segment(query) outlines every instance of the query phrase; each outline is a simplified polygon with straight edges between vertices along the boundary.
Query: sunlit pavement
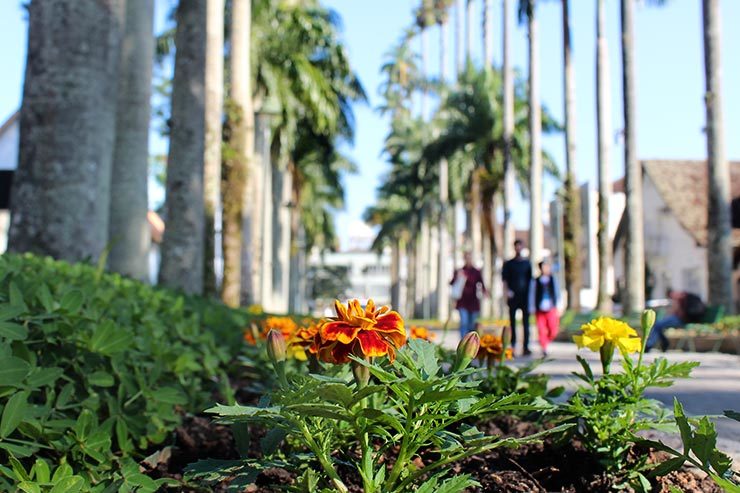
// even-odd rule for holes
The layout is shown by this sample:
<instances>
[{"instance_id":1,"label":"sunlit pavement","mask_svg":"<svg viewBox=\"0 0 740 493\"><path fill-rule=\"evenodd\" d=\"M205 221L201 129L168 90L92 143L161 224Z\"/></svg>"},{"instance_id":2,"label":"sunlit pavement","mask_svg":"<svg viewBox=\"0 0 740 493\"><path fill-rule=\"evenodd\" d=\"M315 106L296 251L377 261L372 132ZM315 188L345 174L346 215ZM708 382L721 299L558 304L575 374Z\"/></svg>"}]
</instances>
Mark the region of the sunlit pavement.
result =
<instances>
[{"instance_id":1,"label":"sunlit pavement","mask_svg":"<svg viewBox=\"0 0 740 493\"><path fill-rule=\"evenodd\" d=\"M703 415L718 416L712 420L716 423L719 436L718 447L734 456L736 468L740 463L740 422L721 416L724 410L740 411L740 356L720 353L699 353L671 351L664 353L654 351L646 355L645 361L651 361L658 357L666 357L670 362L689 361L698 361L701 365L694 369L690 379L677 380L672 387L650 389L648 395L664 403L672 409L674 396L678 398L688 415ZM600 371L598 354L584 349L579 351L574 343L556 342L550 345L547 360L538 367L538 371L551 376L551 386L563 385L569 390L574 389L578 381L571 373L582 370L574 355L579 354L591 363L595 373ZM524 363L542 357L541 350L534 334L530 346L533 355L529 357L521 357L521 349L517 348L514 364ZM450 330L444 339L445 346L455 348L460 338L456 330ZM680 445L679 439L661 434L660 438L675 447ZM442 332L437 332L437 341L442 341ZM615 368L619 364L615 360Z\"/></svg>"}]
</instances>

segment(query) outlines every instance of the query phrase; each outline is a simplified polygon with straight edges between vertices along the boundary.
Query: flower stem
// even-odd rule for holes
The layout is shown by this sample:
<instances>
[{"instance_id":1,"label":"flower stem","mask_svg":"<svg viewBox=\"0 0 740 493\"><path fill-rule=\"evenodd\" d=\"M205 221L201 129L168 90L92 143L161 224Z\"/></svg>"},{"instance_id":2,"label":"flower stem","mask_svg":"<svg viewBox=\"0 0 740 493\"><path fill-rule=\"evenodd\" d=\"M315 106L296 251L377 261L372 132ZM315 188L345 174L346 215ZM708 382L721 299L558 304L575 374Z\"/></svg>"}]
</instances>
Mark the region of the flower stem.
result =
<instances>
[{"instance_id":1,"label":"flower stem","mask_svg":"<svg viewBox=\"0 0 740 493\"><path fill-rule=\"evenodd\" d=\"M304 422L298 422L301 431L310 449L313 451L322 467L326 473L331 479L336 489L341 493L348 493L348 489L339 476L336 470L329 459L326 455L323 450L314 439Z\"/></svg>"}]
</instances>

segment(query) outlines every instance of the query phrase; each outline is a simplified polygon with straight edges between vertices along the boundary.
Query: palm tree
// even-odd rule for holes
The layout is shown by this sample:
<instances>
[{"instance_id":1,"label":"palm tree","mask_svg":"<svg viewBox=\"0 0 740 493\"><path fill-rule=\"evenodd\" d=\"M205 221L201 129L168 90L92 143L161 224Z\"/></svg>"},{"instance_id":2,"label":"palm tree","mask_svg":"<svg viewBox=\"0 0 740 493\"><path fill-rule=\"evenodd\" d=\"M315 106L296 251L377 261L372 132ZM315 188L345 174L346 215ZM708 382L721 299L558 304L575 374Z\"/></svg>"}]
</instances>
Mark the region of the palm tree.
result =
<instances>
[{"instance_id":1,"label":"palm tree","mask_svg":"<svg viewBox=\"0 0 740 493\"><path fill-rule=\"evenodd\" d=\"M621 31L623 82L623 112L624 116L625 204L624 220L625 224L625 262L626 286L623 304L623 313L628 314L634 313L644 308L645 298L645 275L642 182L642 172L637 155L636 142L636 97L634 27L634 0L621 0Z\"/></svg>"},{"instance_id":2,"label":"palm tree","mask_svg":"<svg viewBox=\"0 0 740 493\"><path fill-rule=\"evenodd\" d=\"M493 47L492 28L493 30L492 17L493 9L492 0L483 0L482 11L483 52L483 61L485 65L492 65L493 61Z\"/></svg>"},{"instance_id":3,"label":"palm tree","mask_svg":"<svg viewBox=\"0 0 740 493\"><path fill-rule=\"evenodd\" d=\"M529 58L529 103L530 115L529 119L530 131L530 176L529 180L530 200L530 225L529 240L530 258L534 263L540 260L543 241L542 206L542 162L541 133L542 129L539 87L539 67L538 24L536 16L536 0L519 0L519 22L527 21Z\"/></svg>"},{"instance_id":4,"label":"palm tree","mask_svg":"<svg viewBox=\"0 0 740 493\"><path fill-rule=\"evenodd\" d=\"M731 314L734 310L732 299L732 240L730 177L729 166L725 157L721 91L720 20L720 9L719 0L703 0L704 55L706 86L705 100L707 121L706 126L709 186L708 191L709 202L708 211L708 288L710 304L723 306Z\"/></svg>"},{"instance_id":5,"label":"palm tree","mask_svg":"<svg viewBox=\"0 0 740 493\"><path fill-rule=\"evenodd\" d=\"M20 117L19 160L13 183L8 247L12 251L37 253L71 261L99 258L106 244L108 230L112 152L115 140L117 63L124 11L120 0L51 0L30 2L28 6L29 30L26 68ZM61 11L75 12L74 22L69 24L69 18L57 14Z\"/></svg>"},{"instance_id":6,"label":"palm tree","mask_svg":"<svg viewBox=\"0 0 740 493\"><path fill-rule=\"evenodd\" d=\"M245 232L251 240L250 230L252 226L244 206L250 163L253 159L254 133L254 112L252 108L252 95L250 70L251 0L233 0L231 5L230 78L231 76L227 116L229 123L229 153L224 162L223 207L223 248L224 266L222 292L222 299L228 306L239 306L242 294L243 269L251 273L249 256L245 265L243 265L243 248L252 246L244 241ZM251 283L251 277L247 276L244 282Z\"/></svg>"},{"instance_id":7,"label":"palm tree","mask_svg":"<svg viewBox=\"0 0 740 493\"><path fill-rule=\"evenodd\" d=\"M111 248L108 259L111 270L142 280L149 280L148 254L150 245L150 231L147 219L148 205L147 183L150 106L152 67L154 48L153 27L154 5L153 0L147 0L134 6L132 2L126 2L125 32L122 43L116 120L116 139L114 148L110 198L110 212L108 241Z\"/></svg>"},{"instance_id":8,"label":"palm tree","mask_svg":"<svg viewBox=\"0 0 740 493\"><path fill-rule=\"evenodd\" d=\"M206 40L206 3L196 0L180 0L177 9L176 53L172 93L171 127L166 184L166 228L162 248L162 259L159 277L161 283L192 293L202 293L203 283L204 224L203 182L203 171L205 144L205 62Z\"/></svg>"},{"instance_id":9,"label":"palm tree","mask_svg":"<svg viewBox=\"0 0 740 493\"><path fill-rule=\"evenodd\" d=\"M207 12L205 101L206 105L204 175L205 235L204 282L204 292L208 295L215 295L217 291L215 263L216 253L216 227L215 216L220 204L221 161L224 76L224 0L207 0Z\"/></svg>"},{"instance_id":10,"label":"palm tree","mask_svg":"<svg viewBox=\"0 0 740 493\"><path fill-rule=\"evenodd\" d=\"M606 32L606 19L605 6L606 0L597 0L597 51L596 60L597 106L598 148L598 224L597 241L598 245L599 271L597 310L607 314L611 308L608 281L610 268L612 264L612 249L609 234L609 205L611 194L609 141L611 136L611 116L610 83L608 51Z\"/></svg>"},{"instance_id":11,"label":"palm tree","mask_svg":"<svg viewBox=\"0 0 740 493\"><path fill-rule=\"evenodd\" d=\"M569 0L562 0L563 44L565 134L566 152L566 175L564 187L564 244L565 280L568 296L568 307L574 310L580 310L581 272L581 225L580 202L578 192L576 174L576 120L575 97L575 77L572 59L571 31L570 27Z\"/></svg>"},{"instance_id":12,"label":"palm tree","mask_svg":"<svg viewBox=\"0 0 740 493\"><path fill-rule=\"evenodd\" d=\"M502 117L503 123L503 170L504 174L503 195L504 221L503 230L503 252L505 258L510 258L513 253L513 245L515 234L512 218L512 211L515 189L515 181L511 147L514 128L514 86L513 69L511 64L510 9L510 0L503 0L502 5L503 67L503 95L502 99L503 105Z\"/></svg>"}]
</instances>

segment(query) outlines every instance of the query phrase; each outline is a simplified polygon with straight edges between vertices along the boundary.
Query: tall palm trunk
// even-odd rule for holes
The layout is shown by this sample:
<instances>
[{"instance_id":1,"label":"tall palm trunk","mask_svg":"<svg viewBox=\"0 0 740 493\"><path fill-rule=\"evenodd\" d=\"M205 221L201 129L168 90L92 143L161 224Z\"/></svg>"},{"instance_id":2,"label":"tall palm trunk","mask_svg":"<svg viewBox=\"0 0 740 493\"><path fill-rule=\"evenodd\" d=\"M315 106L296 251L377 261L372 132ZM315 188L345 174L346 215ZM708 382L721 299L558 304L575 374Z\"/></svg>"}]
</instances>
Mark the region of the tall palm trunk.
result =
<instances>
[{"instance_id":1,"label":"tall palm trunk","mask_svg":"<svg viewBox=\"0 0 740 493\"><path fill-rule=\"evenodd\" d=\"M621 0L621 33L623 76L623 89L625 181L625 209L624 216L626 228L625 243L625 261L626 287L623 303L623 313L630 314L642 310L645 303L645 270L644 249L642 173L636 150L636 88L634 34L634 0Z\"/></svg>"},{"instance_id":2,"label":"tall palm trunk","mask_svg":"<svg viewBox=\"0 0 740 493\"><path fill-rule=\"evenodd\" d=\"M484 66L492 66L493 62L493 44L492 31L493 27L492 20L492 15L493 9L492 0L483 0L482 18L483 44L483 56Z\"/></svg>"},{"instance_id":3,"label":"tall palm trunk","mask_svg":"<svg viewBox=\"0 0 740 493\"><path fill-rule=\"evenodd\" d=\"M206 66L206 94L205 98L206 112L206 134L204 166L205 242L204 275L204 292L212 296L217 293L215 261L217 249L216 238L217 231L216 216L220 203L222 127L224 76L224 0L207 0Z\"/></svg>"},{"instance_id":4,"label":"tall palm trunk","mask_svg":"<svg viewBox=\"0 0 740 493\"><path fill-rule=\"evenodd\" d=\"M448 280L451 276L449 270L449 236L448 191L449 187L448 176L448 163L446 159L442 159L439 164L439 200L440 204L439 225L439 247L438 251L436 293L437 309L436 316L441 320L447 320L449 312L449 289ZM447 52L448 48L447 39L447 24L444 19L439 23L440 43L440 80L444 84L446 80Z\"/></svg>"},{"instance_id":5,"label":"tall palm trunk","mask_svg":"<svg viewBox=\"0 0 740 493\"><path fill-rule=\"evenodd\" d=\"M391 301L391 305L394 310L403 310L401 299L401 272L402 254L404 247L402 238L400 236L393 238L391 246L391 264L390 268L391 282L391 291L390 295Z\"/></svg>"},{"instance_id":6,"label":"tall palm trunk","mask_svg":"<svg viewBox=\"0 0 740 493\"><path fill-rule=\"evenodd\" d=\"M610 83L608 49L606 34L606 25L605 0L597 0L597 54L596 59L598 150L598 229L597 233L599 270L597 310L604 313L611 312L611 304L608 281L609 277L609 270L612 264L612 248L609 233L609 204L612 190L610 178L610 152L609 145L611 134L611 114Z\"/></svg>"},{"instance_id":7,"label":"tall palm trunk","mask_svg":"<svg viewBox=\"0 0 740 493\"><path fill-rule=\"evenodd\" d=\"M706 125L709 186L708 191L709 202L708 211L708 244L707 259L708 265L709 303L724 306L728 313L734 312L732 292L732 238L730 176L729 165L725 157L721 91L721 65L720 48L721 44L719 0L703 0L704 55L706 84L705 102L706 108Z\"/></svg>"},{"instance_id":8,"label":"tall palm trunk","mask_svg":"<svg viewBox=\"0 0 740 493\"><path fill-rule=\"evenodd\" d=\"M466 0L465 25L466 38L465 39L465 46L466 64L471 62L472 56L473 36L473 32L472 23L474 15L474 0Z\"/></svg>"},{"instance_id":9,"label":"tall palm trunk","mask_svg":"<svg viewBox=\"0 0 740 493\"><path fill-rule=\"evenodd\" d=\"M465 30L465 0L456 0L455 7L455 30L454 34L455 38L455 50L456 58L455 60L456 74L458 78L462 72L465 64L465 46L464 42Z\"/></svg>"},{"instance_id":10,"label":"tall palm trunk","mask_svg":"<svg viewBox=\"0 0 740 493\"><path fill-rule=\"evenodd\" d=\"M542 180L541 131L541 111L539 81L539 59L538 22L536 16L536 0L531 0L531 10L528 16L529 56L529 119L530 141L530 174L529 178L530 192L530 227L529 238L530 258L533 263L541 260L543 240L542 205Z\"/></svg>"},{"instance_id":11,"label":"tall palm trunk","mask_svg":"<svg viewBox=\"0 0 740 493\"><path fill-rule=\"evenodd\" d=\"M245 215L244 204L249 164L252 154L254 120L251 106L250 51L251 0L234 0L232 4L231 44L230 67L231 76L229 117L230 125L230 158L225 161L223 199L223 231L224 273L222 291L222 299L228 306L238 306L241 300L242 284L242 256Z\"/></svg>"},{"instance_id":12,"label":"tall palm trunk","mask_svg":"<svg viewBox=\"0 0 740 493\"><path fill-rule=\"evenodd\" d=\"M162 249L162 259L159 279L163 284L192 293L201 293L203 288L204 225L203 176L205 141L205 86L206 16L205 3L199 0L180 0L177 10L176 55L173 81L170 144L168 159L166 189L166 227Z\"/></svg>"},{"instance_id":13,"label":"tall palm trunk","mask_svg":"<svg viewBox=\"0 0 740 493\"><path fill-rule=\"evenodd\" d=\"M116 139L113 157L108 241L111 248L109 255L109 269L140 280L149 280L149 265L150 231L147 219L148 203L147 183L148 175L148 143L150 112L151 78L154 47L153 25L154 5L153 0L146 0L142 2L126 2L125 28L121 48L121 53L116 121Z\"/></svg>"},{"instance_id":14,"label":"tall palm trunk","mask_svg":"<svg viewBox=\"0 0 740 493\"><path fill-rule=\"evenodd\" d=\"M568 296L568 308L575 310L580 310L581 272L581 216L576 174L576 118L575 95L575 80L574 65L572 59L572 51L569 6L570 0L562 0L563 46L565 119L566 170L564 212L564 246L565 280Z\"/></svg>"},{"instance_id":15,"label":"tall palm trunk","mask_svg":"<svg viewBox=\"0 0 740 493\"><path fill-rule=\"evenodd\" d=\"M514 127L514 95L513 72L511 64L511 27L510 16L511 0L503 0L502 5L503 67L503 128L504 150L504 179L503 200L504 216L503 253L506 260L513 255L513 244L515 237L514 225L512 219L512 212L515 190L515 177L512 156L512 142Z\"/></svg>"},{"instance_id":16,"label":"tall palm trunk","mask_svg":"<svg viewBox=\"0 0 740 493\"><path fill-rule=\"evenodd\" d=\"M110 195L112 149L115 141L116 93L120 40L125 19L121 0L48 0L31 2L28 6L29 28L27 59L20 120L19 160L12 191L9 250L19 252L27 251L71 261L98 258L107 243Z\"/></svg>"}]
</instances>

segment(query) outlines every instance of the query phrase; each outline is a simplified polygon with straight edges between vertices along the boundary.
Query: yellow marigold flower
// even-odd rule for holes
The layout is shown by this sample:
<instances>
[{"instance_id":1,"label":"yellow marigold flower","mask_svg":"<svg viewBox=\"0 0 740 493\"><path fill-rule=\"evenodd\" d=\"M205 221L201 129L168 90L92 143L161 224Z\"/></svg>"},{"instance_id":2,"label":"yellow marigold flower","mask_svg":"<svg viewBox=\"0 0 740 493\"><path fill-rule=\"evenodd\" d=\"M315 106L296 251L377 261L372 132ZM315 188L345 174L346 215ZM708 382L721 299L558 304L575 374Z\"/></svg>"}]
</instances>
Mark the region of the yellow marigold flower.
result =
<instances>
[{"instance_id":1,"label":"yellow marigold flower","mask_svg":"<svg viewBox=\"0 0 740 493\"><path fill-rule=\"evenodd\" d=\"M318 330L318 356L322 361L339 364L348 362L350 353L362 358L371 357L388 356L392 362L395 357L395 351L406 343L406 332L403 321L400 315L386 306L376 308L374 300L369 300L364 310L357 299L348 302L346 307L337 300L335 304L336 316L326 320L321 323Z\"/></svg>"},{"instance_id":2,"label":"yellow marigold flower","mask_svg":"<svg viewBox=\"0 0 740 493\"><path fill-rule=\"evenodd\" d=\"M411 339L420 339L428 341L432 340L437 336L431 332L425 327L411 326L409 329L409 335Z\"/></svg>"},{"instance_id":3,"label":"yellow marigold flower","mask_svg":"<svg viewBox=\"0 0 740 493\"><path fill-rule=\"evenodd\" d=\"M270 330L275 330L281 333L286 340L289 340L298 329L298 326L292 318L288 317L269 317L264 321L262 330L264 338L269 334Z\"/></svg>"},{"instance_id":4,"label":"yellow marigold flower","mask_svg":"<svg viewBox=\"0 0 740 493\"><path fill-rule=\"evenodd\" d=\"M623 353L632 353L641 351L641 340L638 336L637 332L626 323L609 317L601 317L581 326L582 334L572 337L579 348L586 347L593 351L600 351L603 346L610 344L612 348L617 347Z\"/></svg>"}]
</instances>

